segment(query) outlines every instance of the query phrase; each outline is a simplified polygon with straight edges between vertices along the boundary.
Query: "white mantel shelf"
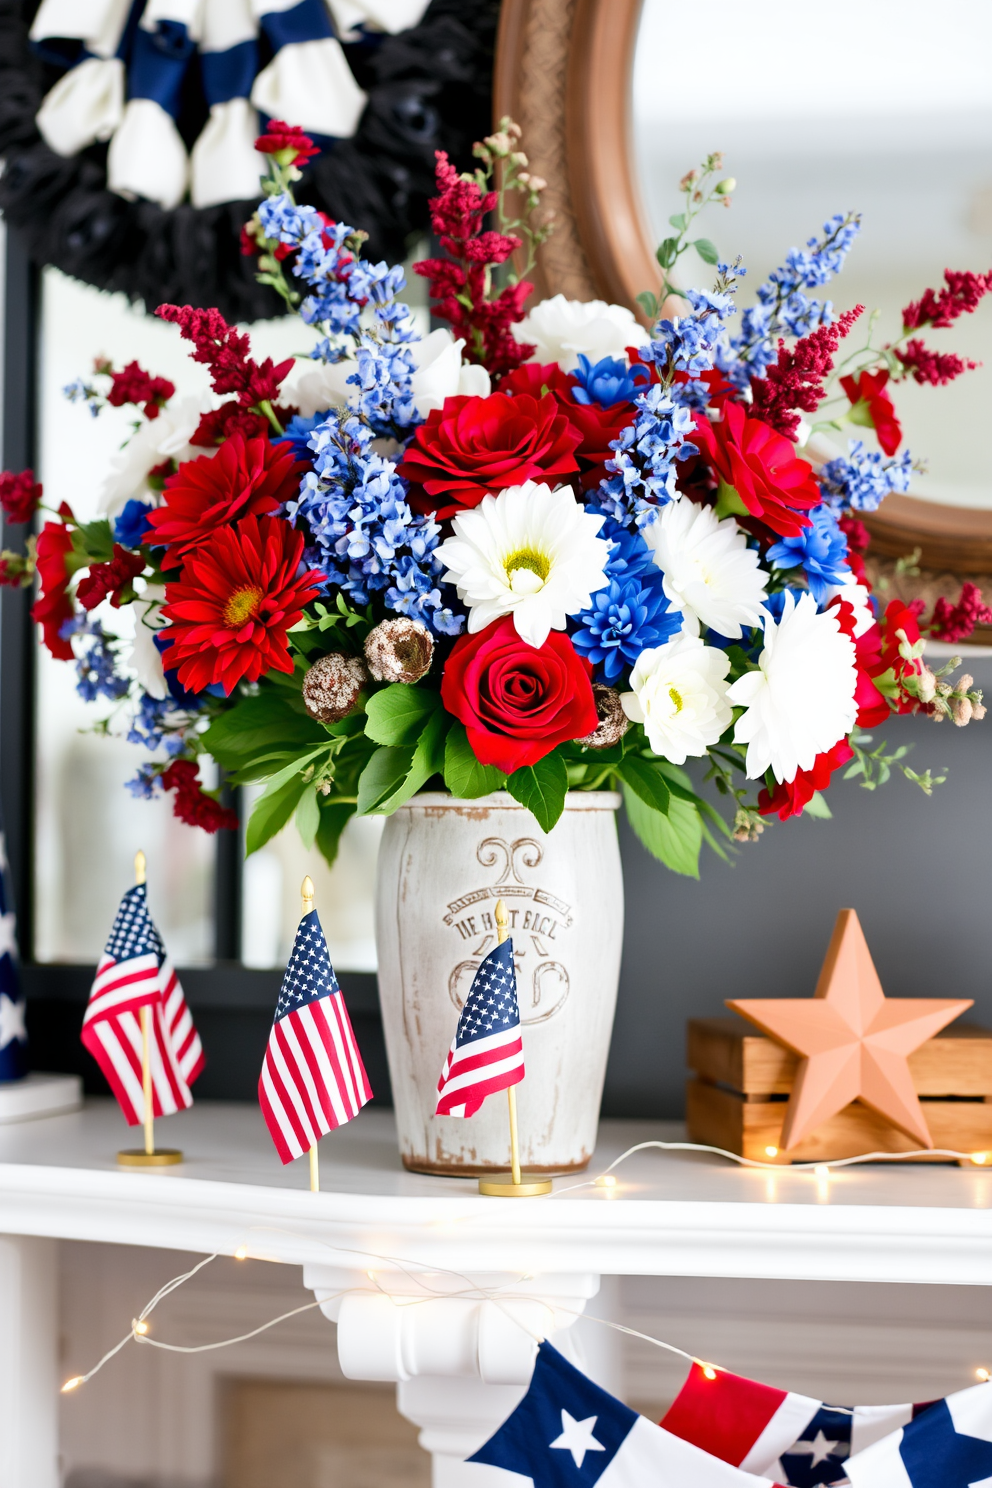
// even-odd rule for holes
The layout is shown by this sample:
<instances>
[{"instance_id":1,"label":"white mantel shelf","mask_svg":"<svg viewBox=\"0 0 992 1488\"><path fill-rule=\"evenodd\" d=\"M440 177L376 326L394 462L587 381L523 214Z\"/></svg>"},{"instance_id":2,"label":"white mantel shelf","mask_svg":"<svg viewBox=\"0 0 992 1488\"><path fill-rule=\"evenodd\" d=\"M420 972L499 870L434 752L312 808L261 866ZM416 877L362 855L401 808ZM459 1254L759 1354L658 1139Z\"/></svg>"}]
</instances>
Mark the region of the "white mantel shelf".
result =
<instances>
[{"instance_id":1,"label":"white mantel shelf","mask_svg":"<svg viewBox=\"0 0 992 1488\"><path fill-rule=\"evenodd\" d=\"M208 1101L156 1125L159 1141L185 1150L183 1166L144 1172L116 1168L117 1147L136 1144L111 1100L92 1100L80 1112L0 1128L0 1233L151 1246L190 1252L231 1254L244 1245L252 1256L288 1263L381 1268L384 1260L465 1272L578 1273L776 1278L992 1285L992 1171L937 1165L870 1166L839 1171L825 1187L809 1173L747 1171L713 1156L652 1152L637 1155L621 1166L613 1192L564 1177L549 1198L502 1200L479 1197L473 1181L406 1174L397 1156L390 1113L370 1111L320 1143L321 1194L310 1195L306 1161L282 1168L256 1108ZM603 1122L590 1179L631 1144L654 1137L678 1139L682 1131L673 1123Z\"/></svg>"}]
</instances>

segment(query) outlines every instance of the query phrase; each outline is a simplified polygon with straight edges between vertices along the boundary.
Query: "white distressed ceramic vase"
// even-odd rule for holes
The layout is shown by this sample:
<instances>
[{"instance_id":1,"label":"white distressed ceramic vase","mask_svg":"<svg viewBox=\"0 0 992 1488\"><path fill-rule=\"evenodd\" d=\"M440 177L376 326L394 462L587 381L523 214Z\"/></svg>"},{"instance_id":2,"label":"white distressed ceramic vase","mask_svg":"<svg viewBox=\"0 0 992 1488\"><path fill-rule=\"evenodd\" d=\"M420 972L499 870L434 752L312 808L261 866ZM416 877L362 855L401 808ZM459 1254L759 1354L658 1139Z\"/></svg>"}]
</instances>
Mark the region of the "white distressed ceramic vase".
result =
<instances>
[{"instance_id":1,"label":"white distressed ceramic vase","mask_svg":"<svg viewBox=\"0 0 992 1488\"><path fill-rule=\"evenodd\" d=\"M473 1117L434 1116L438 1078L476 969L496 943L495 904L502 897L510 914L527 1078L517 1087L521 1163L532 1170L562 1172L584 1169L593 1152L617 992L623 931L623 887L615 818L621 796L611 792L570 792L560 821L548 835L507 792L469 801L433 792L416 796L387 820L378 857L376 913L379 988L402 1160L409 1170L466 1175L509 1167L508 1103L501 1093L490 1097Z\"/></svg>"}]
</instances>

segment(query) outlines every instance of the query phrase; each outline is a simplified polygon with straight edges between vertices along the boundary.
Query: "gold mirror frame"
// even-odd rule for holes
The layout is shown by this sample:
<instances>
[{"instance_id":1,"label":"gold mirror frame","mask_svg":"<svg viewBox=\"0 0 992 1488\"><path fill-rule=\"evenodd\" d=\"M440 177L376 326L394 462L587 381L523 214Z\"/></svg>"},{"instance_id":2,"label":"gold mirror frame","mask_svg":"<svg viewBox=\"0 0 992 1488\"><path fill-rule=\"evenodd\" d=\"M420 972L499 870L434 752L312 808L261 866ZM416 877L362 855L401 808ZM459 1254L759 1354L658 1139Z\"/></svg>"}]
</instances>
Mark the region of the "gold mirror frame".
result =
<instances>
[{"instance_id":1,"label":"gold mirror frame","mask_svg":"<svg viewBox=\"0 0 992 1488\"><path fill-rule=\"evenodd\" d=\"M494 77L494 119L508 114L520 124L531 170L549 182L543 201L555 211L556 230L540 251L531 277L540 298L560 293L571 299L602 299L627 306L640 315L635 295L660 283L651 233L639 190L634 160L631 76L643 0L502 0ZM887 597L924 598L930 607L939 594L956 597L963 577L975 581L992 602L992 511L959 507L891 494L877 512L862 517L872 537L869 567ZM919 549L919 572L900 575L895 564ZM992 628L978 627L972 643L992 645Z\"/></svg>"}]
</instances>

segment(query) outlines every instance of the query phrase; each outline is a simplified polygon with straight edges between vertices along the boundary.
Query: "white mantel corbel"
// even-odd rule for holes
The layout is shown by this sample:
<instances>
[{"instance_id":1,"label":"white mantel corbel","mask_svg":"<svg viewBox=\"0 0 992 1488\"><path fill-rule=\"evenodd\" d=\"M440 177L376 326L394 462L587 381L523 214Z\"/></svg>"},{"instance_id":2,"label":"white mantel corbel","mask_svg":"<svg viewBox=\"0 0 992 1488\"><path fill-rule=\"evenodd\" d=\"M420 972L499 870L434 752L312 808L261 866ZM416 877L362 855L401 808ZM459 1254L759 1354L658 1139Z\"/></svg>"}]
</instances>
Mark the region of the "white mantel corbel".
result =
<instances>
[{"instance_id":1,"label":"white mantel corbel","mask_svg":"<svg viewBox=\"0 0 992 1488\"><path fill-rule=\"evenodd\" d=\"M322 1313L337 1324L338 1361L345 1376L355 1380L396 1382L398 1410L420 1428L420 1444L432 1455L434 1488L483 1488L492 1471L464 1461L488 1438L522 1398L530 1379L539 1340L551 1337L567 1353L571 1352L563 1336L600 1289L600 1276L588 1273L523 1276L505 1273L471 1275L381 1267L362 1272L321 1265L304 1266L304 1284L320 1302Z\"/></svg>"}]
</instances>

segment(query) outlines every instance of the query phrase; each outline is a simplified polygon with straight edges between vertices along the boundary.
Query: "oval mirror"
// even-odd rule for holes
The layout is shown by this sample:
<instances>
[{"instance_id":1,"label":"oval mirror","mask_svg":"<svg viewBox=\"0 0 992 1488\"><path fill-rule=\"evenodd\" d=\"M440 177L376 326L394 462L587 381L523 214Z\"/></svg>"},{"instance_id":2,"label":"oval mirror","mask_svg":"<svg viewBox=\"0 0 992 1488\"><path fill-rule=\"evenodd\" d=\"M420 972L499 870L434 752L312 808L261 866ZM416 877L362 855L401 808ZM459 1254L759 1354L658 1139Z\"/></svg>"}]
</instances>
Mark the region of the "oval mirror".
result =
<instances>
[{"instance_id":1,"label":"oval mirror","mask_svg":"<svg viewBox=\"0 0 992 1488\"><path fill-rule=\"evenodd\" d=\"M730 211L711 214L702 228L727 259L741 254L756 287L792 245L803 244L835 211L860 210L864 228L841 276L825 291L840 309L859 303L879 312L875 345L900 336L902 307L942 281L944 268L986 270L992 258L992 100L987 59L992 52L992 9L985 0L944 0L940 28L955 44L936 48L932 6L920 0L891 5L838 0L829 15L791 0L756 0L744 10L732 0L710 0L703 13L685 0L503 0L495 82L495 114L510 113L521 123L533 170L546 177L558 227L538 262L538 293L609 299L636 308L635 295L659 282L654 250L680 206L679 178L715 148L738 183ZM962 576L972 577L992 600L992 484L985 436L992 400L992 299L948 329L927 331L927 344L986 365L941 388L901 382L896 398L907 447L927 461L908 495L892 495L865 521L872 533L871 560L886 592L904 597L956 595ZM711 271L698 261L694 281L705 285ZM873 430L849 430L874 448ZM977 629L973 641L992 642L992 629Z\"/></svg>"}]
</instances>

